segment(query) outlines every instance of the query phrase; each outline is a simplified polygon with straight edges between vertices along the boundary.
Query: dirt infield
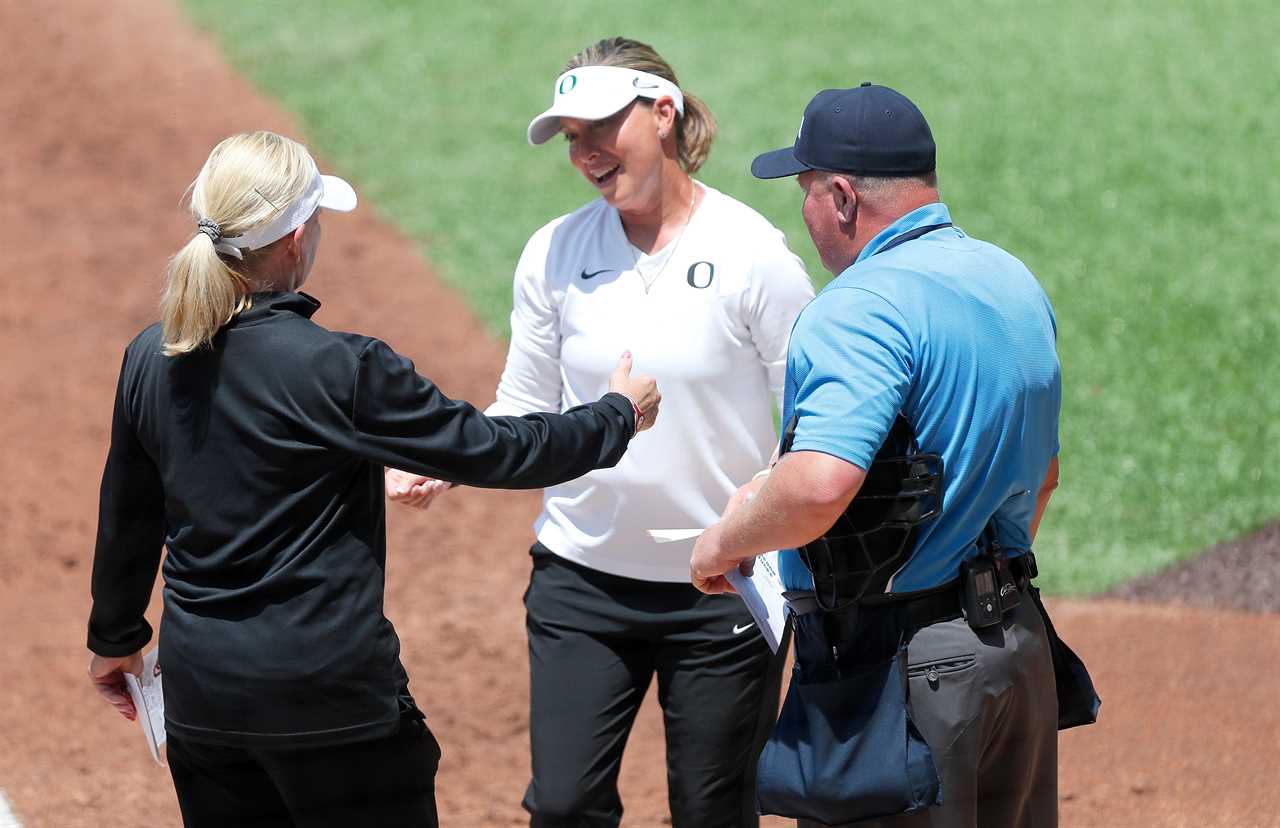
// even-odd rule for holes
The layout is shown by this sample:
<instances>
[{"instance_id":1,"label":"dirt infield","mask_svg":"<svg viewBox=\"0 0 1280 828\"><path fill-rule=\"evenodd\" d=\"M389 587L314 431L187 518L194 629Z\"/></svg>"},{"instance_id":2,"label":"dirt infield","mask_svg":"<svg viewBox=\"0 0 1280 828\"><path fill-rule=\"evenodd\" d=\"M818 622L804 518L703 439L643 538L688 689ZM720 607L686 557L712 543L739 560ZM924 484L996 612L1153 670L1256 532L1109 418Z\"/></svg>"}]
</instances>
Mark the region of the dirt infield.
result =
<instances>
[{"instance_id":1,"label":"dirt infield","mask_svg":"<svg viewBox=\"0 0 1280 828\"><path fill-rule=\"evenodd\" d=\"M192 232L178 200L211 146L229 132L263 126L299 135L293 123L228 70L207 38L192 31L167 0L112 3L61 0L53 11L37 0L0 3L0 57L0 351L3 355L0 478L9 494L0 504L0 647L7 678L0 720L0 790L24 826L174 825L179 819L168 773L150 763L138 731L95 698L85 675L84 631L98 488L114 385L124 344L154 316L163 262ZM1280 616L1106 601L1054 603L1060 629L1089 663L1105 700L1100 725L1064 734L1061 782L1063 822L1069 826L1280 826L1280 792L1272 773L1280 761ZM413 688L445 750L438 786L443 823L450 826L519 825L527 765L526 662L521 604L537 495L461 491L427 515L391 512L388 613L400 632ZM316 321L383 337L410 356L451 395L488 403L504 354L455 297L440 286L408 243L365 206L354 215L329 219L319 265L307 288L325 302ZM628 826L662 826L665 794L658 720L651 699L637 726L623 771Z\"/></svg>"}]
</instances>

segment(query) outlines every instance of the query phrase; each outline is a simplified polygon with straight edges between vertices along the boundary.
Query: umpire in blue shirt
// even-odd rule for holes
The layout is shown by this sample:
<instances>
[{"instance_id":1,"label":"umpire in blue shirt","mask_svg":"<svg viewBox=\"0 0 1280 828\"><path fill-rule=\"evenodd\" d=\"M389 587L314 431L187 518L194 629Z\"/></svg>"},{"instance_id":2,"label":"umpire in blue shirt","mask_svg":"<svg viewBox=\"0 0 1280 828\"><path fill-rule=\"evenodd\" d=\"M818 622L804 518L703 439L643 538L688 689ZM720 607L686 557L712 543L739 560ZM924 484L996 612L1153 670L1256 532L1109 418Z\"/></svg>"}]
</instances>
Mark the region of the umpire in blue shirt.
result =
<instances>
[{"instance_id":1,"label":"umpire in blue shirt","mask_svg":"<svg viewBox=\"0 0 1280 828\"><path fill-rule=\"evenodd\" d=\"M836 277L798 318L790 341L783 416L789 434L772 472L739 491L723 518L700 537L692 556L693 581L706 592L725 591L724 573L769 550L803 548L830 531L863 488L873 461L900 417L911 426L920 451L941 457L940 510L910 535L911 545L859 603L898 619L894 633L903 655L905 727L929 747L907 748L916 792L899 805L851 802L773 811L839 825L850 816L881 818L859 826L1055 826L1058 707L1050 639L1038 598L1019 601L1035 572L1030 547L1058 477L1059 366L1053 310L1043 290L1022 262L990 243L971 238L952 224L948 208L938 197L933 135L917 106L893 89L866 83L852 89L821 91L807 107L794 145L756 157L751 170L759 179L795 176L804 195L803 218L825 267ZM994 549L1002 550L1005 608L983 627L965 610L964 565ZM848 678L844 641L829 641L834 673L814 678L805 645L804 601L796 600L799 673L792 685ZM790 597L812 595L815 578L795 551L785 551L780 566ZM884 768L851 763L836 782L858 799L858 781ZM772 806L761 783L761 808ZM806 777L800 797L817 785ZM831 751L819 745L812 752L820 759Z\"/></svg>"}]
</instances>

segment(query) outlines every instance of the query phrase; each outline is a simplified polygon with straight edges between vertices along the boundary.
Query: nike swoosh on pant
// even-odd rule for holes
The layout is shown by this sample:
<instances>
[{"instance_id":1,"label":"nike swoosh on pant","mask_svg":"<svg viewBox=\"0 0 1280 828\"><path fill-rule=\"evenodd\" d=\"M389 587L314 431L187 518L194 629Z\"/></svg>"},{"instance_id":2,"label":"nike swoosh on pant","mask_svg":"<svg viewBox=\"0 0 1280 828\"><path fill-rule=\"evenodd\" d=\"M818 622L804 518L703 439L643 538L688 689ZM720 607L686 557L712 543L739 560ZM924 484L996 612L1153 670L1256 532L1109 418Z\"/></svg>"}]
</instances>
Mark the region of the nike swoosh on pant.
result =
<instances>
[{"instance_id":1,"label":"nike swoosh on pant","mask_svg":"<svg viewBox=\"0 0 1280 828\"><path fill-rule=\"evenodd\" d=\"M754 622L741 626L735 625L733 628L733 633L737 635L742 633L754 626Z\"/></svg>"}]
</instances>

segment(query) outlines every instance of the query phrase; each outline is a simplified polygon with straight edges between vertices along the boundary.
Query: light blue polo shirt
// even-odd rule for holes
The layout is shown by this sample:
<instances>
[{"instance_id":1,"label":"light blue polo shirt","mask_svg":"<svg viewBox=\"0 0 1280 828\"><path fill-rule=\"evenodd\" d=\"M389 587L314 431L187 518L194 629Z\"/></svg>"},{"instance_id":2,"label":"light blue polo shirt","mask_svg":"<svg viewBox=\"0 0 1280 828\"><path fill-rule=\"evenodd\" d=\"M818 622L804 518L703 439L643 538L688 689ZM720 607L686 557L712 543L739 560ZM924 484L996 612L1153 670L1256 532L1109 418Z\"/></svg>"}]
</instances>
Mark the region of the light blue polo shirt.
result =
<instances>
[{"instance_id":1,"label":"light blue polo shirt","mask_svg":"<svg viewBox=\"0 0 1280 828\"><path fill-rule=\"evenodd\" d=\"M993 515L1000 544L1011 549L1028 549L1037 493L1057 448L1061 389L1055 318L1048 298L1032 274L1018 259L953 227L944 227L881 252L895 237L914 229L951 221L947 207L939 201L911 211L871 240L855 261L808 305L795 324L789 347L782 423L798 416L792 450L820 451L867 469L901 410L913 426L922 451L940 454L945 464L942 514L920 528L915 553L889 585L892 592L914 591L942 584L956 577L960 561L976 552L975 542ZM812 578L794 550L782 554L782 577L789 589L812 589Z\"/></svg>"}]
</instances>

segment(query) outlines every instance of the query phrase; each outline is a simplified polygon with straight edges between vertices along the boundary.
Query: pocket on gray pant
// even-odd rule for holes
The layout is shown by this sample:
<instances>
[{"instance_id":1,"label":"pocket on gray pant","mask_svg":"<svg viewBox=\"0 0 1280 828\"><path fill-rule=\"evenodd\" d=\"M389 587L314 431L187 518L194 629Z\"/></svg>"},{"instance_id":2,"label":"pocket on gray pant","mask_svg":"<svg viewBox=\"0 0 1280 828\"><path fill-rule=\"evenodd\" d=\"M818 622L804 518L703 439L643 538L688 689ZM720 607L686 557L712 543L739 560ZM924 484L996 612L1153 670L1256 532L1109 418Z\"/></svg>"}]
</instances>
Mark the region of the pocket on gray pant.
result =
<instances>
[{"instance_id":1,"label":"pocket on gray pant","mask_svg":"<svg viewBox=\"0 0 1280 828\"><path fill-rule=\"evenodd\" d=\"M977 661L975 652L958 655L933 658L908 665L908 678L923 678L930 684L940 683L944 676L948 676L968 670L976 666Z\"/></svg>"},{"instance_id":2,"label":"pocket on gray pant","mask_svg":"<svg viewBox=\"0 0 1280 828\"><path fill-rule=\"evenodd\" d=\"M981 706L975 684L980 674L976 653L958 653L928 658L908 666L912 716L932 749L939 753L949 753L956 742L979 714Z\"/></svg>"}]
</instances>

